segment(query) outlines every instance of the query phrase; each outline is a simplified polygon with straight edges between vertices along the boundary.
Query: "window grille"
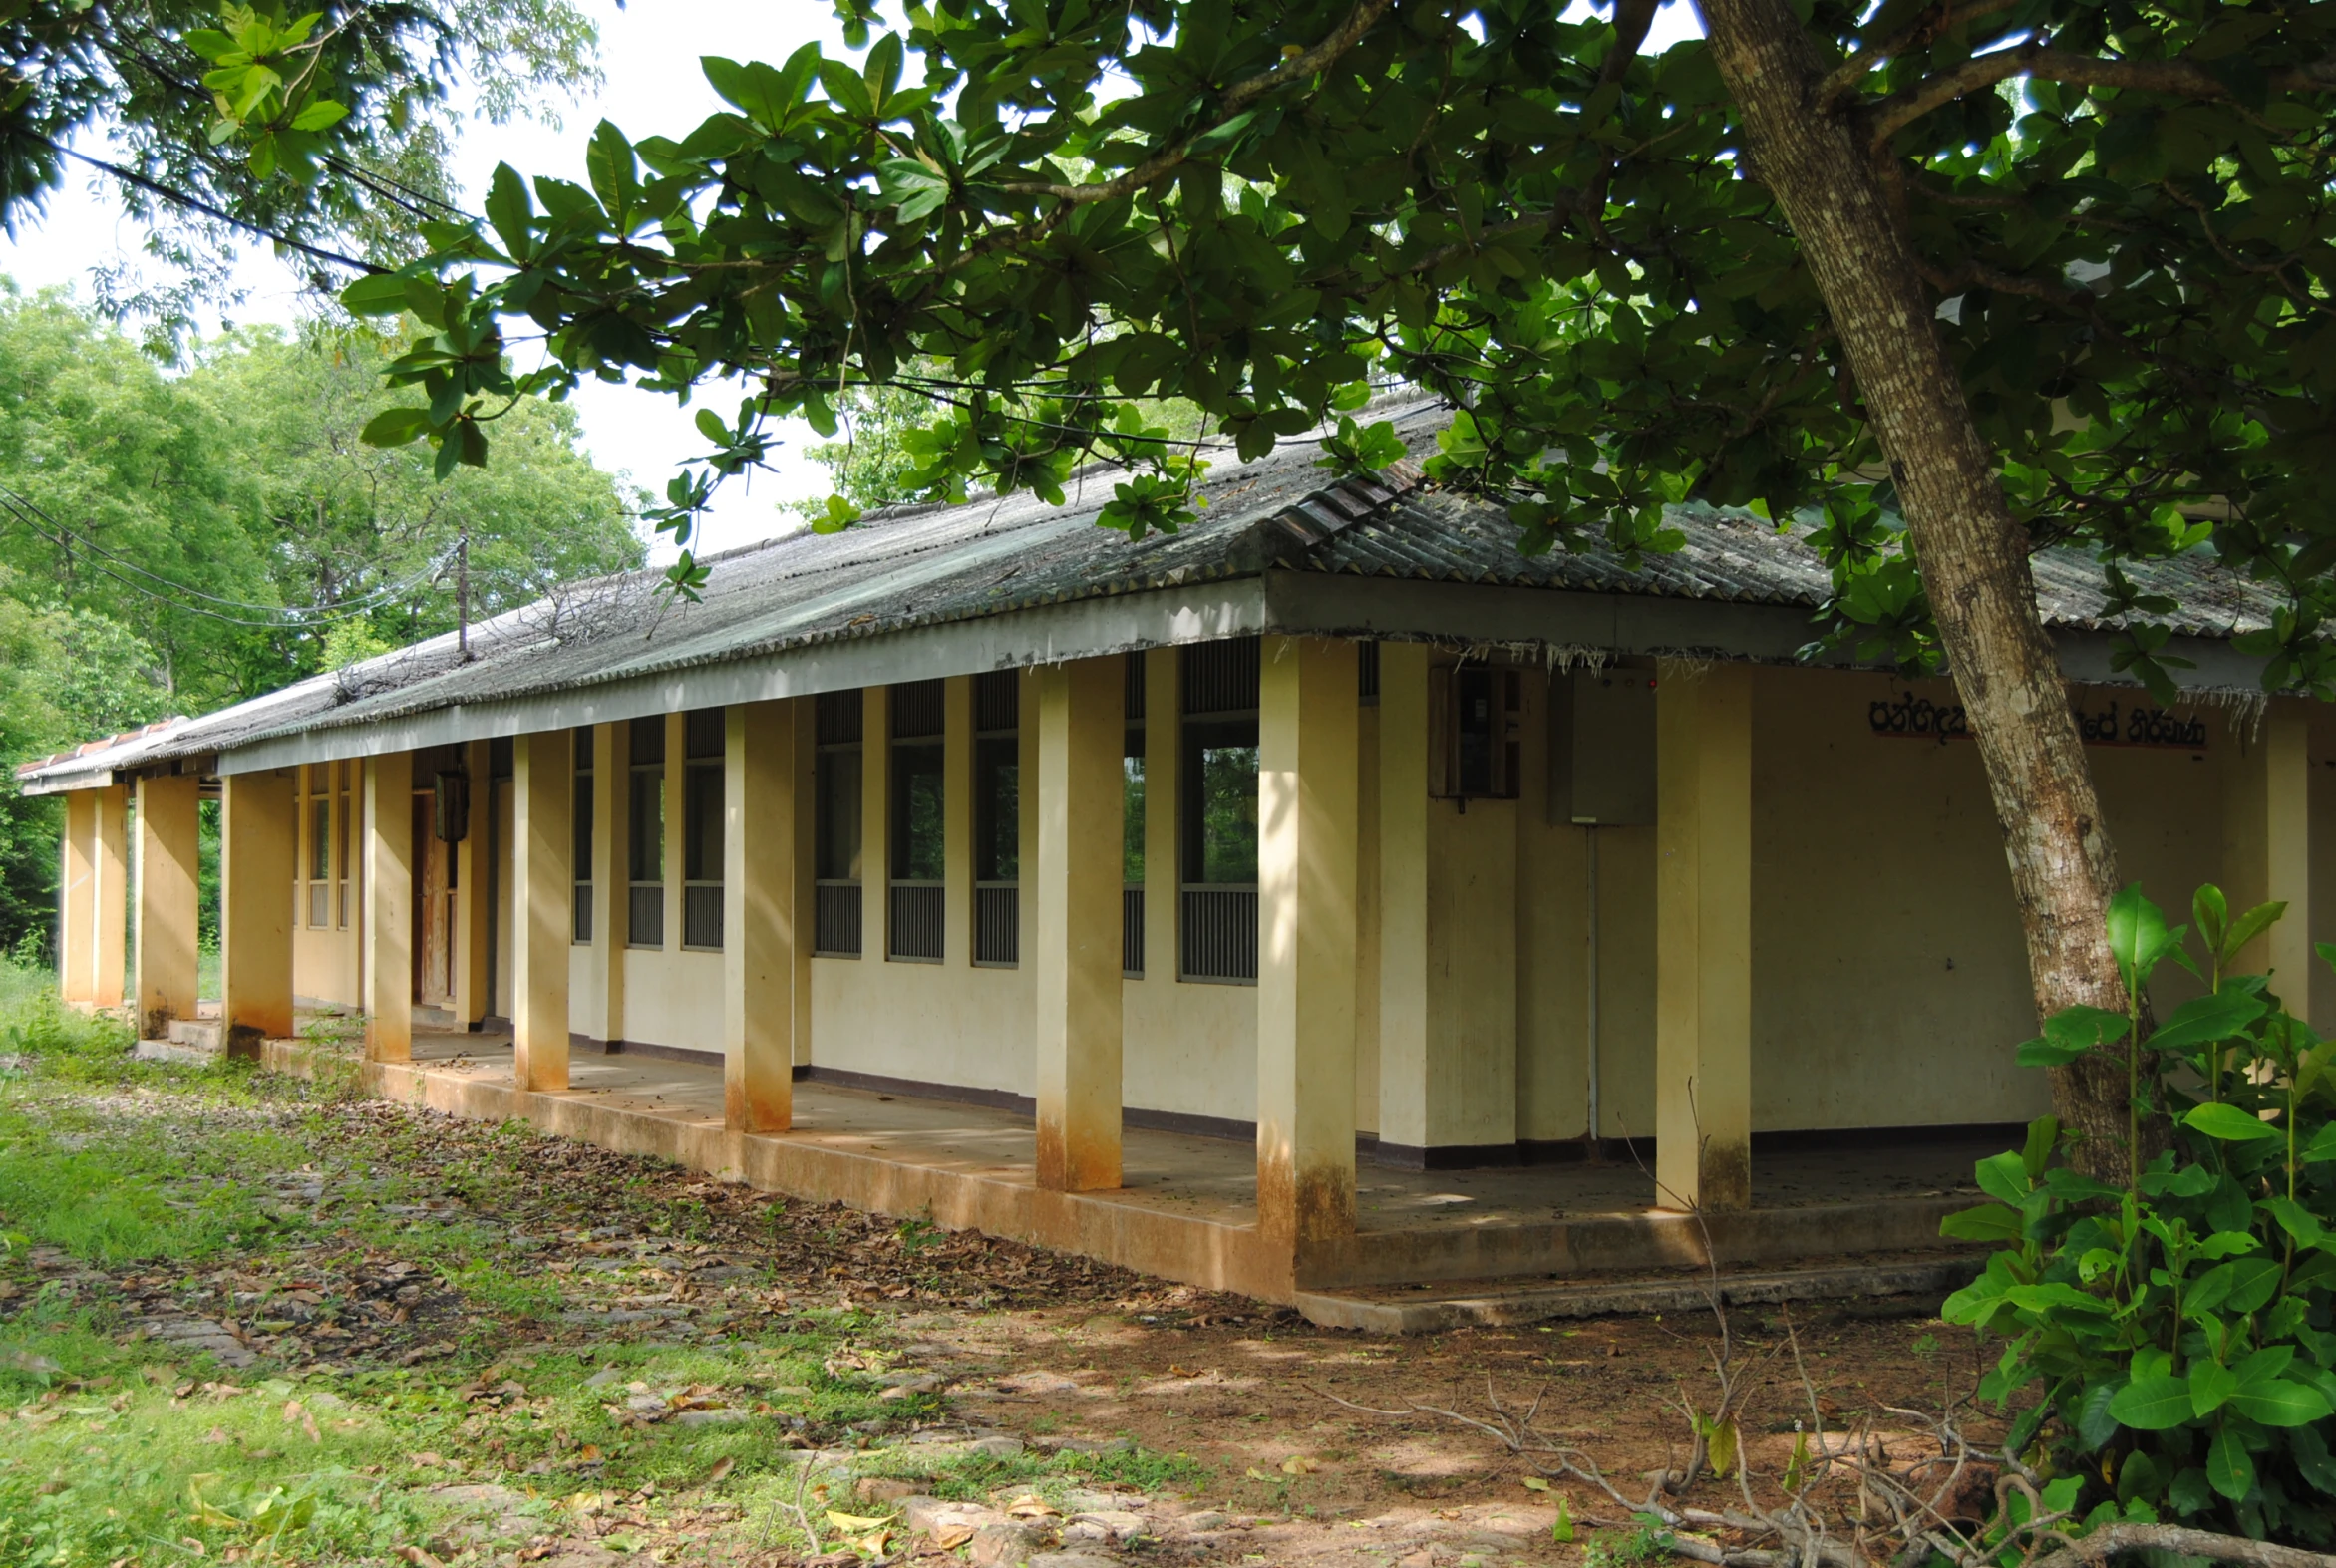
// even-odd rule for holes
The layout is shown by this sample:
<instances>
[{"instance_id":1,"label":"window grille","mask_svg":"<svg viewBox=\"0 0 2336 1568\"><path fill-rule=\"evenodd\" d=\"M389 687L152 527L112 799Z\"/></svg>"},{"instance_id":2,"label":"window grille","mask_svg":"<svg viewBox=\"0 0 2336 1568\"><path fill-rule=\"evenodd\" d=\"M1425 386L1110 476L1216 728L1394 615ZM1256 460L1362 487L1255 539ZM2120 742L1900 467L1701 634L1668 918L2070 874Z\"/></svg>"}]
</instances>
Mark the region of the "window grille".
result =
<instances>
[{"instance_id":1,"label":"window grille","mask_svg":"<svg viewBox=\"0 0 2336 1568\"><path fill-rule=\"evenodd\" d=\"M593 940L593 916L595 778L593 770L593 735L590 727L579 727L574 731L573 791L571 806L571 865L573 877L572 942L589 945Z\"/></svg>"},{"instance_id":2,"label":"window grille","mask_svg":"<svg viewBox=\"0 0 2336 1568\"><path fill-rule=\"evenodd\" d=\"M1190 646L1183 653L1184 708L1178 797L1178 946L1181 979L1252 984L1257 976L1257 854L1259 642L1252 638Z\"/></svg>"},{"instance_id":3,"label":"window grille","mask_svg":"<svg viewBox=\"0 0 2336 1568\"><path fill-rule=\"evenodd\" d=\"M939 962L944 955L946 892L941 881L893 881L890 890L890 957L898 961Z\"/></svg>"},{"instance_id":4,"label":"window grille","mask_svg":"<svg viewBox=\"0 0 2336 1568\"><path fill-rule=\"evenodd\" d=\"M1139 651L1125 656L1124 708L1126 721L1131 725L1141 725L1146 716L1146 656Z\"/></svg>"},{"instance_id":5,"label":"window grille","mask_svg":"<svg viewBox=\"0 0 2336 1568\"><path fill-rule=\"evenodd\" d=\"M1019 671L1007 670L982 673L974 677L975 727L978 733L1012 732L1019 726L1019 684L1021 677Z\"/></svg>"},{"instance_id":6,"label":"window grille","mask_svg":"<svg viewBox=\"0 0 2336 1568\"><path fill-rule=\"evenodd\" d=\"M1214 887L1186 884L1182 891L1182 967L1184 979L1254 983L1257 976L1258 940L1258 894L1255 887Z\"/></svg>"},{"instance_id":7,"label":"window grille","mask_svg":"<svg viewBox=\"0 0 2336 1568\"><path fill-rule=\"evenodd\" d=\"M945 684L941 679L902 683L891 688L889 696L890 730L893 739L938 738L944 731Z\"/></svg>"},{"instance_id":8,"label":"window grille","mask_svg":"<svg viewBox=\"0 0 2336 1568\"><path fill-rule=\"evenodd\" d=\"M1260 697L1261 645L1258 638L1251 637L1191 645L1183 650L1183 702L1186 715L1255 712Z\"/></svg>"},{"instance_id":9,"label":"window grille","mask_svg":"<svg viewBox=\"0 0 2336 1568\"><path fill-rule=\"evenodd\" d=\"M1018 885L1010 883L977 883L974 890L974 964L986 967L1015 967L1018 963Z\"/></svg>"},{"instance_id":10,"label":"window grille","mask_svg":"<svg viewBox=\"0 0 2336 1568\"><path fill-rule=\"evenodd\" d=\"M683 833L683 947L719 950L724 940L723 896L727 730L725 709L691 711L684 719Z\"/></svg>"},{"instance_id":11,"label":"window grille","mask_svg":"<svg viewBox=\"0 0 2336 1568\"><path fill-rule=\"evenodd\" d=\"M864 699L859 689L820 694L816 700L816 740L818 745L856 744L861 740L864 715Z\"/></svg>"},{"instance_id":12,"label":"window grille","mask_svg":"<svg viewBox=\"0 0 2336 1568\"><path fill-rule=\"evenodd\" d=\"M640 947L664 946L664 842L665 820L664 720L659 717L632 720L628 727L629 793L627 803L627 944Z\"/></svg>"},{"instance_id":13,"label":"window grille","mask_svg":"<svg viewBox=\"0 0 2336 1568\"><path fill-rule=\"evenodd\" d=\"M815 887L814 953L819 956L857 958L861 952L861 888L857 882L820 880Z\"/></svg>"},{"instance_id":14,"label":"window grille","mask_svg":"<svg viewBox=\"0 0 2336 1568\"><path fill-rule=\"evenodd\" d=\"M353 835L351 808L353 798L352 785L358 763L348 762L330 766L338 772L337 794L337 813L334 824L335 864L337 871L337 925L344 930L349 927L352 913L350 891L353 864L351 847Z\"/></svg>"},{"instance_id":15,"label":"window grille","mask_svg":"<svg viewBox=\"0 0 2336 1568\"><path fill-rule=\"evenodd\" d=\"M974 808L974 889L972 963L984 967L1013 967L1019 962L1019 673L1004 671L981 674L975 678Z\"/></svg>"},{"instance_id":16,"label":"window grille","mask_svg":"<svg viewBox=\"0 0 2336 1568\"><path fill-rule=\"evenodd\" d=\"M1145 902L1147 809L1146 804L1147 759L1144 713L1136 698L1143 686L1133 675L1129 685L1129 722L1125 734L1123 819L1123 974L1130 978L1142 978L1145 965L1143 926ZM1140 673L1141 661L1131 655L1132 671Z\"/></svg>"},{"instance_id":17,"label":"window grille","mask_svg":"<svg viewBox=\"0 0 2336 1568\"><path fill-rule=\"evenodd\" d=\"M855 690L820 694L816 700L814 953L821 956L858 958L862 951L861 865L863 792L861 740L864 714L863 693Z\"/></svg>"}]
</instances>

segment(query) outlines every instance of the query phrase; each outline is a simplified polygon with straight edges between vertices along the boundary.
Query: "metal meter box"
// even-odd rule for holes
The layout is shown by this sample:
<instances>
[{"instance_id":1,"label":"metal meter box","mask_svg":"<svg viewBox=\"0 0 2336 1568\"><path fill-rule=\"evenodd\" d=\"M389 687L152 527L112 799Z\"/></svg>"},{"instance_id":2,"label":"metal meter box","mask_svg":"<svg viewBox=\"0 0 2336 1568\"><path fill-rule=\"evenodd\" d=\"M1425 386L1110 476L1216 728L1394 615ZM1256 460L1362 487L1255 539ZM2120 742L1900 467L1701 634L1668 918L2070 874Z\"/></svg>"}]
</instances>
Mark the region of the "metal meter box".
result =
<instances>
[{"instance_id":1,"label":"metal meter box","mask_svg":"<svg viewBox=\"0 0 2336 1568\"><path fill-rule=\"evenodd\" d=\"M1611 667L1598 671L1576 670L1552 676L1549 706L1549 820L1553 823L1624 826L1655 821L1655 694L1653 671Z\"/></svg>"}]
</instances>

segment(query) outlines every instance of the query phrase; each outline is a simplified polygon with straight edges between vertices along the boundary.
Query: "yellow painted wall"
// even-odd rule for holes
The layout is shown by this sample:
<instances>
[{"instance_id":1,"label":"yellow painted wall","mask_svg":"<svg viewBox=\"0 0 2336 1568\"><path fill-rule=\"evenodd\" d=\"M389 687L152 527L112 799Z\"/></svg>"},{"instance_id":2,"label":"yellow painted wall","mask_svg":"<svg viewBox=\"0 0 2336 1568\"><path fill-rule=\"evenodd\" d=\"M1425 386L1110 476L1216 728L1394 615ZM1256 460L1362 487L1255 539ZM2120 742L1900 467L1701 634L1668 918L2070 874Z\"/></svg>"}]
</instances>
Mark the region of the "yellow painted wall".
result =
<instances>
[{"instance_id":1,"label":"yellow painted wall","mask_svg":"<svg viewBox=\"0 0 2336 1568\"><path fill-rule=\"evenodd\" d=\"M2310 812L2314 828L2310 850L2312 903L2316 913L2314 938L2327 941L2336 929L2336 708L2314 703L2309 722ZM2336 974L2322 961L2315 963L2311 991L2311 1024L2323 1037L2336 1032Z\"/></svg>"},{"instance_id":2,"label":"yellow painted wall","mask_svg":"<svg viewBox=\"0 0 2336 1568\"><path fill-rule=\"evenodd\" d=\"M719 951L685 950L674 944L662 949L624 948L621 955L625 970L625 1041L687 1048L720 1055L723 1039L723 962Z\"/></svg>"}]
</instances>

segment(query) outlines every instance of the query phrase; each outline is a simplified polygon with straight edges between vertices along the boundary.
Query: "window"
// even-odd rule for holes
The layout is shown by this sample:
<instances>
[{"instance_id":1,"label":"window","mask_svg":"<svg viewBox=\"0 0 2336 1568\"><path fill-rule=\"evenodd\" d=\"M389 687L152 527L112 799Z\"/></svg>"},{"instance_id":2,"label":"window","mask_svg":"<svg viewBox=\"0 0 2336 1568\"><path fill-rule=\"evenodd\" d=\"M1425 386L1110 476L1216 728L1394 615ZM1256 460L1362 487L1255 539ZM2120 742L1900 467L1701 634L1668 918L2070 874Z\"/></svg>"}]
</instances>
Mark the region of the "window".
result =
<instances>
[{"instance_id":1,"label":"window","mask_svg":"<svg viewBox=\"0 0 2336 1568\"><path fill-rule=\"evenodd\" d=\"M321 930L331 924L332 862L332 807L331 777L334 765L313 765L304 771L308 785L308 856L307 925Z\"/></svg>"},{"instance_id":2,"label":"window","mask_svg":"<svg viewBox=\"0 0 2336 1568\"><path fill-rule=\"evenodd\" d=\"M573 786L571 824L571 863L574 882L572 941L583 945L593 941L593 847L594 789L593 729L587 725L573 731Z\"/></svg>"},{"instance_id":3,"label":"window","mask_svg":"<svg viewBox=\"0 0 2336 1568\"><path fill-rule=\"evenodd\" d=\"M1357 645L1358 701L1362 706L1377 706L1380 694L1380 644L1374 640L1364 640Z\"/></svg>"},{"instance_id":4,"label":"window","mask_svg":"<svg viewBox=\"0 0 2336 1568\"><path fill-rule=\"evenodd\" d=\"M629 787L627 821L628 886L627 943L636 947L662 947L664 940L663 897L665 808L664 791L665 728L662 716L631 720L628 729Z\"/></svg>"},{"instance_id":5,"label":"window","mask_svg":"<svg viewBox=\"0 0 2336 1568\"><path fill-rule=\"evenodd\" d=\"M1146 727L1145 656L1141 653L1128 654L1125 694L1126 736L1124 751L1124 830L1123 975L1130 978L1141 978L1144 972Z\"/></svg>"},{"instance_id":6,"label":"window","mask_svg":"<svg viewBox=\"0 0 2336 1568\"><path fill-rule=\"evenodd\" d=\"M685 717L684 821L684 947L719 949L724 942L723 905L726 720L724 709L695 710Z\"/></svg>"},{"instance_id":7,"label":"window","mask_svg":"<svg viewBox=\"0 0 2336 1568\"><path fill-rule=\"evenodd\" d=\"M352 849L352 811L353 785L359 763L350 761L330 766L338 773L337 813L334 820L335 834L335 864L337 871L337 925L342 929L349 928L353 915L351 885L354 875Z\"/></svg>"},{"instance_id":8,"label":"window","mask_svg":"<svg viewBox=\"0 0 2336 1568\"><path fill-rule=\"evenodd\" d=\"M1018 963L1019 793L1019 672L999 671L976 675L974 686L974 910L972 962L979 966L1012 967Z\"/></svg>"},{"instance_id":9,"label":"window","mask_svg":"<svg viewBox=\"0 0 2336 1568\"><path fill-rule=\"evenodd\" d=\"M1515 670L1464 664L1442 672L1434 690L1435 720L1442 737L1440 779L1433 793L1441 798L1515 798L1519 773L1519 673Z\"/></svg>"},{"instance_id":10,"label":"window","mask_svg":"<svg viewBox=\"0 0 2336 1568\"><path fill-rule=\"evenodd\" d=\"M814 953L827 956L857 957L861 953L862 742L864 698L855 690L822 694L816 700Z\"/></svg>"},{"instance_id":11,"label":"window","mask_svg":"<svg viewBox=\"0 0 2336 1568\"><path fill-rule=\"evenodd\" d=\"M943 681L931 680L894 686L890 695L890 767L888 779L889 922L888 956L896 960L938 962L944 955L945 917L944 859Z\"/></svg>"},{"instance_id":12,"label":"window","mask_svg":"<svg viewBox=\"0 0 2336 1568\"><path fill-rule=\"evenodd\" d=\"M1181 976L1188 980L1253 983L1257 974L1258 728L1260 643L1254 638L1192 646L1183 652L1183 706L1178 837Z\"/></svg>"}]
</instances>

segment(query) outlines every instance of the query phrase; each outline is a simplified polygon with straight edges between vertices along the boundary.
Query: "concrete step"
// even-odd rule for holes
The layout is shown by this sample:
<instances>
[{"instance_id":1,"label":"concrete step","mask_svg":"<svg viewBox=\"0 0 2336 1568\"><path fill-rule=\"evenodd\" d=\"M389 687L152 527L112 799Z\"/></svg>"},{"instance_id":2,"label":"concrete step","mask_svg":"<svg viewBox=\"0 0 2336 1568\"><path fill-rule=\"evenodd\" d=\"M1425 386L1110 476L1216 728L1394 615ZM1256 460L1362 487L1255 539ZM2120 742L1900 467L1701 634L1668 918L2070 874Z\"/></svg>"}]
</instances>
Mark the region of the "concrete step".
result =
<instances>
[{"instance_id":1,"label":"concrete step","mask_svg":"<svg viewBox=\"0 0 2336 1568\"><path fill-rule=\"evenodd\" d=\"M1514 1326L1546 1320L1707 1310L1711 1276L1682 1274L1656 1279L1462 1283L1458 1285L1300 1293L1295 1305L1314 1324L1381 1334L1408 1335L1439 1332L1467 1326ZM1940 1298L1974 1279L1984 1267L1984 1257L1965 1253L1926 1259L1723 1274L1717 1279L1723 1302L1730 1306L1912 1295Z\"/></svg>"},{"instance_id":2,"label":"concrete step","mask_svg":"<svg viewBox=\"0 0 2336 1568\"><path fill-rule=\"evenodd\" d=\"M172 1020L167 1024L167 1038L169 1043L196 1048L214 1053L221 1049L223 1038L223 1024L216 1018L191 1020L181 1019Z\"/></svg>"},{"instance_id":3,"label":"concrete step","mask_svg":"<svg viewBox=\"0 0 2336 1568\"><path fill-rule=\"evenodd\" d=\"M195 1065L206 1065L218 1059L217 1049L166 1040L145 1040L137 1043L131 1055L138 1060L168 1062Z\"/></svg>"}]
</instances>

